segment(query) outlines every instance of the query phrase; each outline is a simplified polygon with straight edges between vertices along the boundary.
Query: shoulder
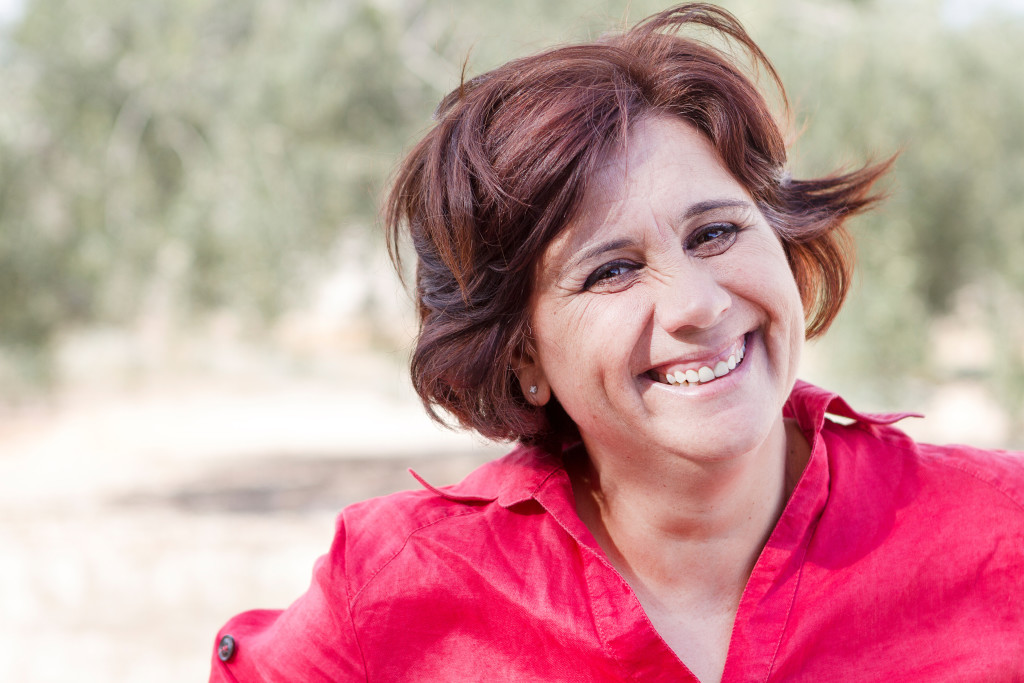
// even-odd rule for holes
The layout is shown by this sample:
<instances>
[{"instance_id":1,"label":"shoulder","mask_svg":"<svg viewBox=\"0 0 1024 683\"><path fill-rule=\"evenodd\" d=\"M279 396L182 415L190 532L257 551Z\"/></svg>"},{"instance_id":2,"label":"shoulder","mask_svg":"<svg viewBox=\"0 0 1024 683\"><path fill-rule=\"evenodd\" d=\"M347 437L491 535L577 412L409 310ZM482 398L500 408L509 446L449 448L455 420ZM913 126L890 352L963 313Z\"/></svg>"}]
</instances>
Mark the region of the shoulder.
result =
<instances>
[{"instance_id":1,"label":"shoulder","mask_svg":"<svg viewBox=\"0 0 1024 683\"><path fill-rule=\"evenodd\" d=\"M962 480L965 486L978 486L991 492L994 497L1003 499L1024 513L1024 453L1000 450L987 450L961 445L915 444L915 451L923 466L931 468L943 476Z\"/></svg>"},{"instance_id":2,"label":"shoulder","mask_svg":"<svg viewBox=\"0 0 1024 683\"><path fill-rule=\"evenodd\" d=\"M874 414L857 411L838 395L799 381L790 398L786 411L797 420L820 456L827 459L832 500L850 498L861 510L868 499L884 507L890 504L905 504L912 508L926 509L929 503L941 503L951 509L992 505L1013 513L1014 518L1024 520L1024 453L981 449L960 445L936 445L917 442L895 425L906 417L922 417L915 413Z\"/></svg>"},{"instance_id":3,"label":"shoulder","mask_svg":"<svg viewBox=\"0 0 1024 683\"><path fill-rule=\"evenodd\" d=\"M380 640L388 634L388 624L401 623L403 632L438 622L438 605L450 605L462 582L480 572L487 561L506 556L516 563L523 553L493 549L505 539L529 538L524 529L537 527L540 515L528 514L534 493L561 469L560 460L521 446L502 458L483 465L457 485L438 488L425 483L422 490L405 491L351 505L339 514L331 549L316 562L309 590L286 610L256 610L236 616L219 632L210 680L222 681L293 680L316 681L365 679L368 658L391 652ZM479 591L462 591L473 596Z\"/></svg>"},{"instance_id":4,"label":"shoulder","mask_svg":"<svg viewBox=\"0 0 1024 683\"><path fill-rule=\"evenodd\" d=\"M964 445L940 445L917 442L894 425L857 421L850 424L838 424L827 420L821 432L829 447L831 468L857 472L856 481L884 479L914 491L921 503L937 498L954 507L985 505L1004 508L1024 522L1024 453L1000 450L982 449Z\"/></svg>"},{"instance_id":5,"label":"shoulder","mask_svg":"<svg viewBox=\"0 0 1024 683\"><path fill-rule=\"evenodd\" d=\"M346 586L347 599L355 600L367 585L414 544L425 538L438 538L464 526L464 518L485 515L494 501L482 500L467 502L451 500L426 489L405 491L355 504L344 509L337 518L334 541L324 563L330 574L326 579L333 583Z\"/></svg>"},{"instance_id":6,"label":"shoulder","mask_svg":"<svg viewBox=\"0 0 1024 683\"><path fill-rule=\"evenodd\" d=\"M472 547L494 540L496 532L522 523L522 517L509 511L533 499L534 494L550 477L561 470L561 461L533 448L519 446L502 458L484 464L454 486L435 487L410 471L423 487L357 503L346 508L338 517L335 539L327 562L341 572L353 597L382 572L418 545L429 542L436 545Z\"/></svg>"},{"instance_id":7,"label":"shoulder","mask_svg":"<svg viewBox=\"0 0 1024 683\"><path fill-rule=\"evenodd\" d=\"M804 409L802 426L816 423L812 460L808 467L821 502L801 572L797 620L808 637L820 643L845 642L851 651L901 652L899 667L936 666L937 661L951 663L954 668L977 663L991 667L1019 659L1019 626L1024 623L1024 605L1020 600L1020 571L1024 563L1024 454L954 445L932 445L915 441L895 425L895 415L881 416L857 412L837 397L815 390L804 390L804 400L795 406L797 417Z\"/></svg>"}]
</instances>

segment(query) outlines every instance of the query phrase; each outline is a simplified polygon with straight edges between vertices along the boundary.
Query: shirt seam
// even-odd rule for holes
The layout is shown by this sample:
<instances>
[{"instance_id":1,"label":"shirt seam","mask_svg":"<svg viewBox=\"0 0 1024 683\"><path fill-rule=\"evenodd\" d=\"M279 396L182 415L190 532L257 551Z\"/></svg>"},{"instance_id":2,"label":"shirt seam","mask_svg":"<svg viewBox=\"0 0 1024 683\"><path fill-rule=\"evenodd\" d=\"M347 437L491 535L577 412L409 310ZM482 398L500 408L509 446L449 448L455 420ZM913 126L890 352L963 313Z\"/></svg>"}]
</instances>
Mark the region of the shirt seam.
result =
<instances>
[{"instance_id":1,"label":"shirt seam","mask_svg":"<svg viewBox=\"0 0 1024 683\"><path fill-rule=\"evenodd\" d=\"M352 597L350 604L350 616L354 611L355 604L363 592L404 550L413 536L423 530L430 527L445 521L475 513L478 511L476 507L450 514L422 525L411 531L409 533L403 541L401 545L387 561L369 577Z\"/></svg>"},{"instance_id":2,"label":"shirt seam","mask_svg":"<svg viewBox=\"0 0 1024 683\"><path fill-rule=\"evenodd\" d=\"M584 567L583 576L587 586L588 595L591 605L590 610L594 625L600 637L601 648L609 660L613 661L625 680L636 680L625 664L609 647L607 634L601 624L601 620L597 619L593 607L593 600L594 590L587 572ZM621 581L625 581L617 571L603 558L598 555L595 550L577 543L577 547L594 556L594 560L604 565L615 573ZM629 592L633 599L639 602L631 588ZM648 623L653 631L653 625L647 617ZM641 611L646 617L646 613L641 607Z\"/></svg>"},{"instance_id":3,"label":"shirt seam","mask_svg":"<svg viewBox=\"0 0 1024 683\"><path fill-rule=\"evenodd\" d=\"M858 422L855 426L879 442L884 446L916 460L918 464L925 465L926 461L965 474L988 488L997 492L1007 499L1017 508L1024 512L1024 501L1020 500L1010 490L971 468L956 462L950 461L949 457L939 457L932 455L925 455L919 450L920 446L930 446L942 449L948 447L914 443L919 449L909 447L905 444L896 442L881 435L870 425ZM881 425L885 428L890 425Z\"/></svg>"},{"instance_id":4,"label":"shirt seam","mask_svg":"<svg viewBox=\"0 0 1024 683\"><path fill-rule=\"evenodd\" d=\"M346 575L345 587L347 606L347 613L348 619L357 648L359 652L363 670L363 677L366 682L369 683L369 671L365 653L361 641L355 622L353 610L354 603L354 599L350 596L350 592L347 577L347 570Z\"/></svg>"},{"instance_id":5,"label":"shirt seam","mask_svg":"<svg viewBox=\"0 0 1024 683\"><path fill-rule=\"evenodd\" d=\"M583 555L589 553L593 561L598 563L613 573L627 588L629 594L639 607L650 628L660 637L631 587L625 579L598 550L584 544L565 528L551 512L538 500L547 515L553 519L567 536L573 541L581 556L582 567L582 576L586 586L591 620L598 635L601 649L609 661L613 662L623 680L636 680L633 674L622 659L615 654L609 645L609 638L595 612L594 605L594 597L595 593L591 579L585 565L587 561ZM537 500L537 495L543 486L550 481L553 476L560 471L564 471L564 466L555 466L536 486L528 499ZM676 659L681 662L676 654Z\"/></svg>"},{"instance_id":6,"label":"shirt seam","mask_svg":"<svg viewBox=\"0 0 1024 683\"><path fill-rule=\"evenodd\" d=\"M926 456L919 451L908 447L904 444L896 443L882 439L878 439L888 446L904 454L913 457L922 465L926 459L937 465L952 469L968 476L987 487L1001 494L1020 510L1024 512L1024 501L1019 500L1010 491L993 481L970 469L959 464L940 457Z\"/></svg>"},{"instance_id":7,"label":"shirt seam","mask_svg":"<svg viewBox=\"0 0 1024 683\"><path fill-rule=\"evenodd\" d=\"M764 683L768 682L774 669L782 643L783 642L797 597L802 579L803 571L806 565L806 556L810 545L813 541L814 536L820 523L820 516L814 522L813 529L808 538L807 543L803 546L796 581L779 636L768 669L764 678Z\"/></svg>"},{"instance_id":8,"label":"shirt seam","mask_svg":"<svg viewBox=\"0 0 1024 683\"><path fill-rule=\"evenodd\" d=\"M973 471L956 463L947 462L940 460L936 460L936 463L943 466L960 472L970 477L1003 495L1007 499L1016 507L1024 512L1024 502L1020 501L1005 488Z\"/></svg>"}]
</instances>

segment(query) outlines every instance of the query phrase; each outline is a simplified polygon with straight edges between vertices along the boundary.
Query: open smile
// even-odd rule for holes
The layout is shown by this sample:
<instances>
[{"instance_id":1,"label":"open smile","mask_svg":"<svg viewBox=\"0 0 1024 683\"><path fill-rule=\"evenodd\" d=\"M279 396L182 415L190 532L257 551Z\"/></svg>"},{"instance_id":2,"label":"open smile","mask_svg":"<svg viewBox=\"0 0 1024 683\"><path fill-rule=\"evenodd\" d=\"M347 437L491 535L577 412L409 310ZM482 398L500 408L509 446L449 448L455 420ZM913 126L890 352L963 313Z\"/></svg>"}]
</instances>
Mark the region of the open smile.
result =
<instances>
[{"instance_id":1,"label":"open smile","mask_svg":"<svg viewBox=\"0 0 1024 683\"><path fill-rule=\"evenodd\" d=\"M746 346L746 334L728 348L711 358L688 362L676 362L653 368L645 373L648 378L663 384L689 386L708 383L727 375L741 364L745 356Z\"/></svg>"}]
</instances>

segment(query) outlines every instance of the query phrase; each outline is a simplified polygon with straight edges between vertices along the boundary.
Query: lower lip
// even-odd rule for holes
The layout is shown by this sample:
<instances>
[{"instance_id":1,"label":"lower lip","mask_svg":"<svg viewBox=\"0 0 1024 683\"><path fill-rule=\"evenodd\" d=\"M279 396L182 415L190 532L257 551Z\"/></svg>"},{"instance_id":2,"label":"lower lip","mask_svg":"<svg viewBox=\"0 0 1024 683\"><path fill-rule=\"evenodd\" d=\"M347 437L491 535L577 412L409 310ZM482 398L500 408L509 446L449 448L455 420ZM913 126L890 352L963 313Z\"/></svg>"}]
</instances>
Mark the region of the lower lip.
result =
<instances>
[{"instance_id":1,"label":"lower lip","mask_svg":"<svg viewBox=\"0 0 1024 683\"><path fill-rule=\"evenodd\" d=\"M745 374L755 348L752 342L754 338L754 332L745 334L745 348L744 359L732 370L728 374L709 382L692 385L671 385L653 380L644 374L640 375L641 379L652 385L676 394L699 396L707 396L727 390Z\"/></svg>"}]
</instances>

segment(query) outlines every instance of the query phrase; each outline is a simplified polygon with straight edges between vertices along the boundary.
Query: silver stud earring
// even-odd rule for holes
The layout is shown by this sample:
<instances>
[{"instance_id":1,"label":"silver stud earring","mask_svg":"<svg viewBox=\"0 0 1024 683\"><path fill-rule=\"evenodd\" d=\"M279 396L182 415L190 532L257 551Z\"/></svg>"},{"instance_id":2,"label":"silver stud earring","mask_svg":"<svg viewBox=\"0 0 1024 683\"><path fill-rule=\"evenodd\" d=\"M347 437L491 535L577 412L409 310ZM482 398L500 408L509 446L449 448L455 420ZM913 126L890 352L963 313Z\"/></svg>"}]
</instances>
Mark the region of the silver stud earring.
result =
<instances>
[{"instance_id":1,"label":"silver stud earring","mask_svg":"<svg viewBox=\"0 0 1024 683\"><path fill-rule=\"evenodd\" d=\"M532 395L536 395L538 387L535 385L531 385L529 389L529 393Z\"/></svg>"}]
</instances>

